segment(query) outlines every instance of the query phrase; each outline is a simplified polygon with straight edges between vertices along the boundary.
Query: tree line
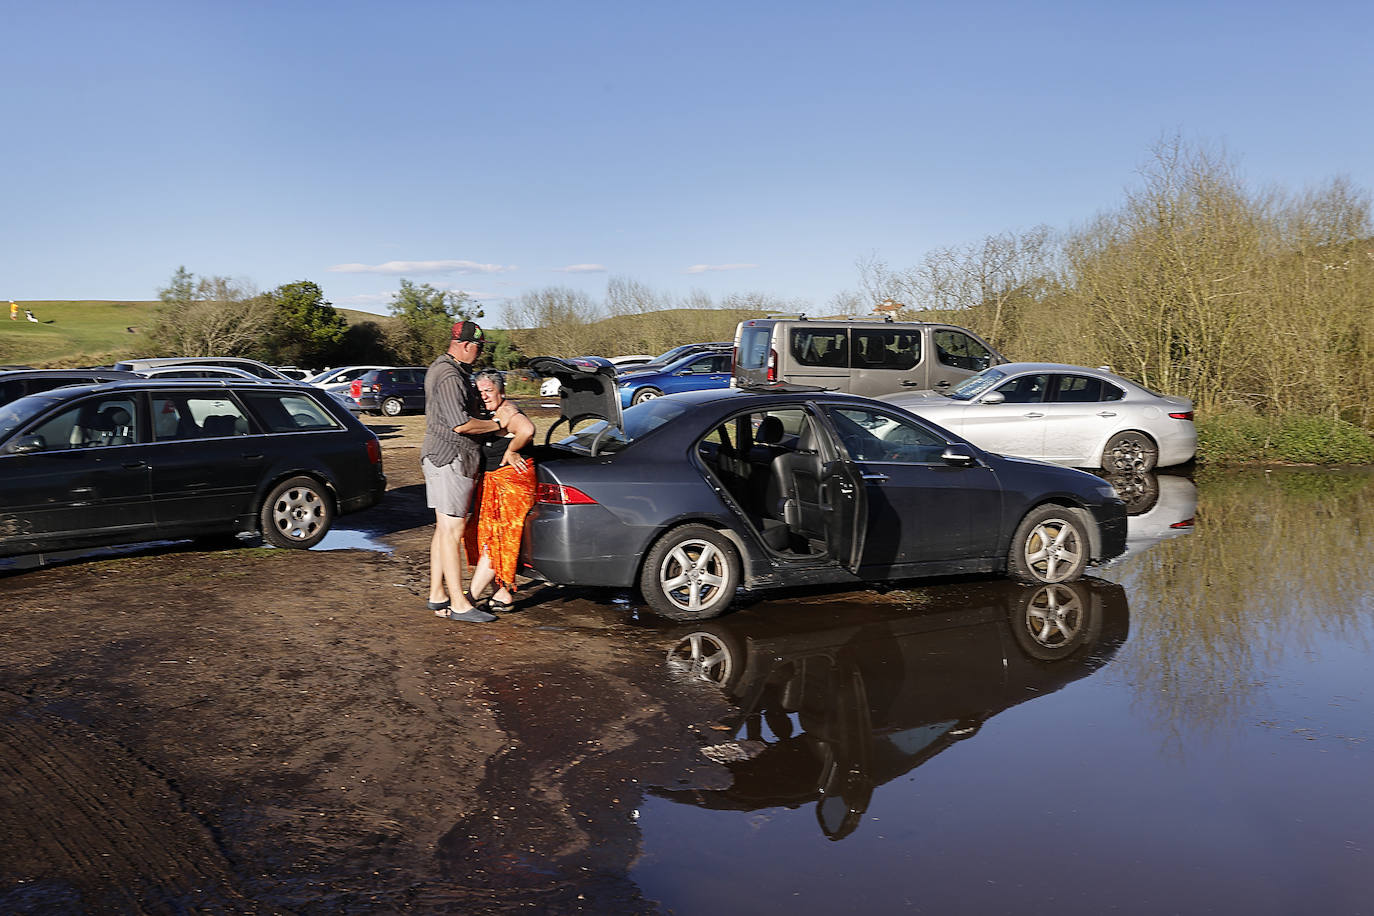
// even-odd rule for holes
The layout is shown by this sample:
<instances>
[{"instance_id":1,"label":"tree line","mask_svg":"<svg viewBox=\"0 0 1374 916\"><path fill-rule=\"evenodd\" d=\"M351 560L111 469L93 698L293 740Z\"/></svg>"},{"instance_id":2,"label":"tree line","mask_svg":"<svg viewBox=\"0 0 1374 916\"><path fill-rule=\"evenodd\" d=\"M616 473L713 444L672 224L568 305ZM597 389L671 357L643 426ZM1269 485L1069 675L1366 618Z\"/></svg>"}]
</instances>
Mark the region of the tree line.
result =
<instances>
[{"instance_id":1,"label":"tree line","mask_svg":"<svg viewBox=\"0 0 1374 916\"><path fill-rule=\"evenodd\" d=\"M899 317L951 321L973 328L1013 359L1105 366L1161 392L1191 397L1201 412L1316 416L1374 431L1374 258L1369 195L1341 177L1301 193L1250 190L1227 158L1174 140L1157 145L1139 187L1127 193L1125 202L1075 230L1057 233L1046 227L991 236L978 243L932 251L913 267L893 268L874 256L859 261L860 301L909 303Z\"/></svg>"}]
</instances>

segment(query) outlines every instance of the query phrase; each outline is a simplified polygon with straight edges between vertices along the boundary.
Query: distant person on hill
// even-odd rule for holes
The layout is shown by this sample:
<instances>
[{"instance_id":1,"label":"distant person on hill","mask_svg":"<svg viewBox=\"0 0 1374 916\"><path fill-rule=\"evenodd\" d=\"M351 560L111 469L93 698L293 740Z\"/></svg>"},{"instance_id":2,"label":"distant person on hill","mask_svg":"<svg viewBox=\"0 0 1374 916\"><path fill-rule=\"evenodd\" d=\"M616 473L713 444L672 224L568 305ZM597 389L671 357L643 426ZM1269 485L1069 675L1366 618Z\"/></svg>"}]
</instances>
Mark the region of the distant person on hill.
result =
<instances>
[{"instance_id":1,"label":"distant person on hill","mask_svg":"<svg viewBox=\"0 0 1374 916\"><path fill-rule=\"evenodd\" d=\"M10 306L10 316L11 320L18 320L18 306L12 299L9 304Z\"/></svg>"}]
</instances>

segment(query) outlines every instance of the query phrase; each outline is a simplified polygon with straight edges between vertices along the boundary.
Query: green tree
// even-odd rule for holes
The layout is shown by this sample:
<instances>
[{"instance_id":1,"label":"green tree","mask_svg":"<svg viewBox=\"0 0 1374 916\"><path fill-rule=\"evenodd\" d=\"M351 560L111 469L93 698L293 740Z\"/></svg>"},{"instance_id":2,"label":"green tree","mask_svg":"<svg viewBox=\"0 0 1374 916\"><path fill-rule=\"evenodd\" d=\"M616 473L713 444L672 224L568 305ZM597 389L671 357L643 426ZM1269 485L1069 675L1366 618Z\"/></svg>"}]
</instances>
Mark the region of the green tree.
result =
<instances>
[{"instance_id":1,"label":"green tree","mask_svg":"<svg viewBox=\"0 0 1374 916\"><path fill-rule=\"evenodd\" d=\"M304 280L280 286L266 295L275 309L266 347L272 361L283 364L318 367L335 361L348 327L347 322L324 297L320 287L311 281Z\"/></svg>"},{"instance_id":2,"label":"green tree","mask_svg":"<svg viewBox=\"0 0 1374 916\"><path fill-rule=\"evenodd\" d=\"M389 306L390 313L398 319L388 331L388 344L400 361L417 365L428 363L447 347L452 324L461 320L476 320L483 316L483 311L465 292L438 290L428 284L416 285L403 278Z\"/></svg>"}]
</instances>

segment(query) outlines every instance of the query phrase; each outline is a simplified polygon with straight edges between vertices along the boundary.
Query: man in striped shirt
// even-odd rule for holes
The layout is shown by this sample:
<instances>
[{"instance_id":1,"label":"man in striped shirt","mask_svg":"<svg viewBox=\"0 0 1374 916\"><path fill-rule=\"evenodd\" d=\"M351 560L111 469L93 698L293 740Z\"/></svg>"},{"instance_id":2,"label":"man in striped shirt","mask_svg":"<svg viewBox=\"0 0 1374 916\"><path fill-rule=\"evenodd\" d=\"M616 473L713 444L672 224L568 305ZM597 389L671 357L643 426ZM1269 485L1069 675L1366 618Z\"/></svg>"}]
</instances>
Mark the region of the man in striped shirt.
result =
<instances>
[{"instance_id":1,"label":"man in striped shirt","mask_svg":"<svg viewBox=\"0 0 1374 916\"><path fill-rule=\"evenodd\" d=\"M426 407L426 429L420 454L428 505L436 511L436 523L431 545L429 608L442 618L472 622L489 622L496 617L475 607L462 583L459 553L481 463L479 437L502 428L498 421L482 418L486 413L472 380L472 368L484 344L483 330L474 322L467 320L453 324L449 348L429 366L425 379Z\"/></svg>"}]
</instances>

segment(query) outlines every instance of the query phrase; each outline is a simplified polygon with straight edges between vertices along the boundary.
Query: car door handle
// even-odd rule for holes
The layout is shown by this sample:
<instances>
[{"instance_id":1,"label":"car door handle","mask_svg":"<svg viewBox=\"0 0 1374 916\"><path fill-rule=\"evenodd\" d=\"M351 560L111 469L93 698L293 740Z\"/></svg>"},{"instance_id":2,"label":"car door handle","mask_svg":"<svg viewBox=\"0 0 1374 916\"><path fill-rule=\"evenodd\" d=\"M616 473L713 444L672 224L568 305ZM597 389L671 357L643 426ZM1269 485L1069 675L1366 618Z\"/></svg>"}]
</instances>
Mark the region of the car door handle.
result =
<instances>
[{"instance_id":1,"label":"car door handle","mask_svg":"<svg viewBox=\"0 0 1374 916\"><path fill-rule=\"evenodd\" d=\"M1023 415L1026 416L1024 417L1033 419L1038 418L1045 416L1043 412L1029 412Z\"/></svg>"},{"instance_id":2,"label":"car door handle","mask_svg":"<svg viewBox=\"0 0 1374 916\"><path fill-rule=\"evenodd\" d=\"M861 476L862 480L867 481L881 482L889 479L888 475L877 473L863 473Z\"/></svg>"},{"instance_id":3,"label":"car door handle","mask_svg":"<svg viewBox=\"0 0 1374 916\"><path fill-rule=\"evenodd\" d=\"M1113 411L1107 411L1100 411L1097 415L1101 417L1108 418L1116 416L1116 413Z\"/></svg>"},{"instance_id":4,"label":"car door handle","mask_svg":"<svg viewBox=\"0 0 1374 916\"><path fill-rule=\"evenodd\" d=\"M949 380L941 380L932 387L937 388L946 388L950 387L951 383Z\"/></svg>"},{"instance_id":5,"label":"car door handle","mask_svg":"<svg viewBox=\"0 0 1374 916\"><path fill-rule=\"evenodd\" d=\"M263 457L263 453L243 453L242 458L246 461L260 461Z\"/></svg>"},{"instance_id":6,"label":"car door handle","mask_svg":"<svg viewBox=\"0 0 1374 916\"><path fill-rule=\"evenodd\" d=\"M123 467L131 470L146 467L146 462L139 460L134 460L136 461L124 462Z\"/></svg>"}]
</instances>

